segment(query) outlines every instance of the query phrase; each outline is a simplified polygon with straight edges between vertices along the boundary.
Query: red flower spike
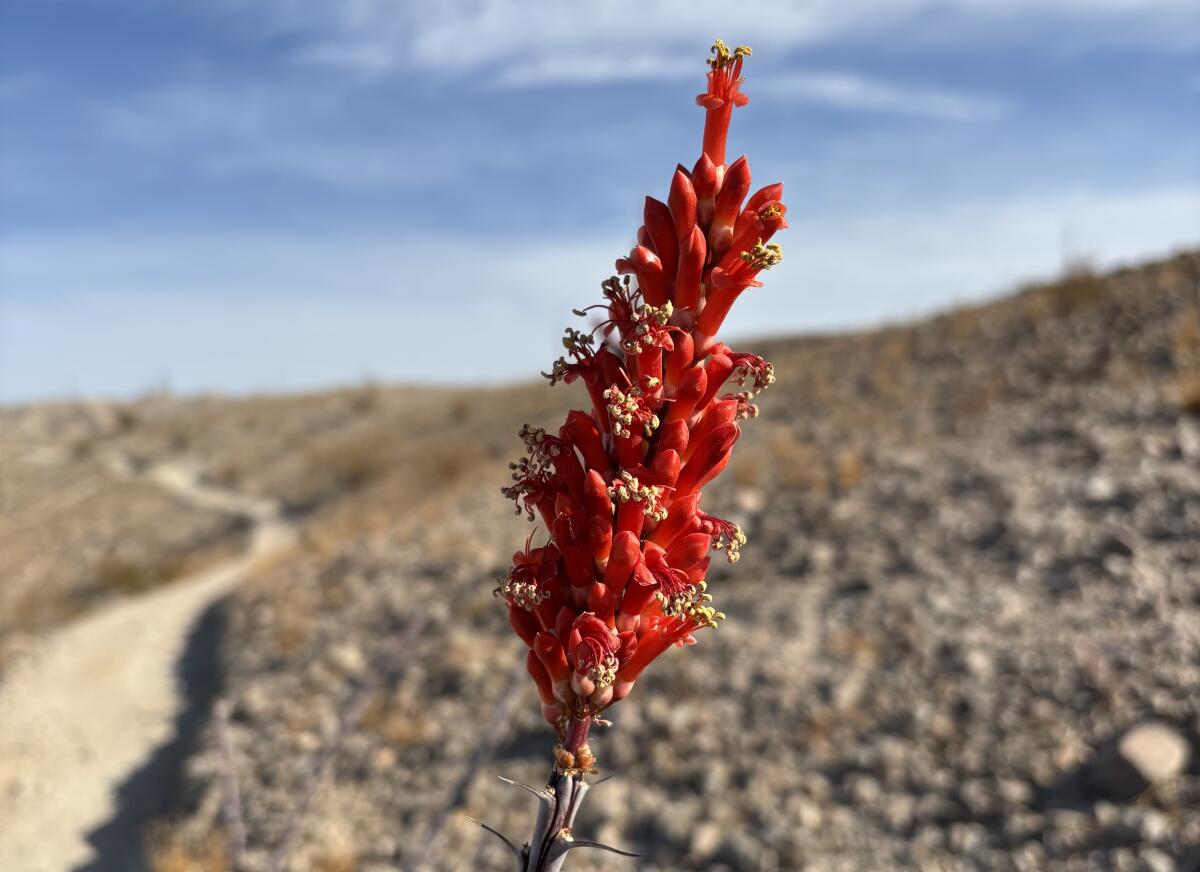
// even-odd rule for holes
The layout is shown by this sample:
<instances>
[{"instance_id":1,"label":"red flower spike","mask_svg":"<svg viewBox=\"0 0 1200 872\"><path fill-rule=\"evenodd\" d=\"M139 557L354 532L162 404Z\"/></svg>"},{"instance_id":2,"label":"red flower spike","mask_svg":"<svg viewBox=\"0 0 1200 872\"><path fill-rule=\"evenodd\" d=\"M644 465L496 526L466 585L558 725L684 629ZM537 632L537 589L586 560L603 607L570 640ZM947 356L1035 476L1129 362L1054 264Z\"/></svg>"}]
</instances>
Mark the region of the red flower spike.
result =
<instances>
[{"instance_id":1,"label":"red flower spike","mask_svg":"<svg viewBox=\"0 0 1200 872\"><path fill-rule=\"evenodd\" d=\"M698 98L706 113L703 151L690 169L676 167L665 201L647 196L635 247L616 263L620 274L602 282L603 302L575 312L582 316L599 309L599 325L588 331L568 329L563 338L564 353L546 374L552 384L583 382L593 411L572 410L555 436L529 426L520 431L527 455L512 466L512 481L503 492L532 519L540 515L550 532L550 542L536 549L529 538L495 591L506 603L513 630L531 650L525 665L538 688L542 713L564 743L559 768L589 770L595 758L584 748L590 724L608 707L628 694L645 668L670 647L694 643L697 630L716 625L724 616L713 608L705 579L715 549L736 562L746 538L735 524L699 511L703 487L727 466L740 432L737 422L757 413L750 399L775 379L772 367L758 356L734 351L716 337L737 297L781 258L772 236L787 226L782 185L764 186L749 197L750 169L744 157L725 167L725 150L732 108L745 104L740 70L750 50L714 44L706 92Z\"/></svg>"}]
</instances>

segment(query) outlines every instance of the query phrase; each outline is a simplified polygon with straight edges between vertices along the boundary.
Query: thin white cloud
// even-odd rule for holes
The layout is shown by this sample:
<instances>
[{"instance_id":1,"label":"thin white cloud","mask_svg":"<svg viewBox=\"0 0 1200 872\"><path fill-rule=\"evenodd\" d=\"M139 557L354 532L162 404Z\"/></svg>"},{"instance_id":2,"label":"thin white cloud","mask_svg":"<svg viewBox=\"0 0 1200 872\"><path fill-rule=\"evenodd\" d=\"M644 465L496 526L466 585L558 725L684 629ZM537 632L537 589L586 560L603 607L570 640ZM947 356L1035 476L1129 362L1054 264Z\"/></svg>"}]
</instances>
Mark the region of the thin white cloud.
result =
<instances>
[{"instance_id":1,"label":"thin white cloud","mask_svg":"<svg viewBox=\"0 0 1200 872\"><path fill-rule=\"evenodd\" d=\"M963 93L925 86L896 84L847 72L801 72L762 79L756 84L759 90L779 96L855 111L893 114L951 121L994 121L1004 117L1010 109L1008 102L997 98Z\"/></svg>"},{"instance_id":2,"label":"thin white cloud","mask_svg":"<svg viewBox=\"0 0 1200 872\"><path fill-rule=\"evenodd\" d=\"M600 56L580 58L572 55L551 55L536 59L519 66L510 66L491 82L496 88L518 88L536 86L566 84L591 84L681 78L686 77L699 78L696 64L653 56L646 56L624 59Z\"/></svg>"},{"instance_id":3,"label":"thin white cloud","mask_svg":"<svg viewBox=\"0 0 1200 872\"><path fill-rule=\"evenodd\" d=\"M104 235L7 238L0 259L0 286L7 300L0 312L0 400L9 402L65 392L128 394L166 381L179 390L285 388L354 381L363 377L472 382L532 376L555 355L559 329L572 321L569 310L597 295L597 280L606 275L626 238L550 243L543 240L463 239L453 246L440 241L231 235L199 238ZM745 296L731 317L730 330L744 335L850 327L907 317L1010 288L1020 281L1054 275L1068 256L1088 256L1102 266L1156 255L1200 241L1200 188L1182 187L1116 193L1070 192L840 218L791 211L792 227L781 240L787 256L761 289ZM435 264L437 272L414 279L414 264Z\"/></svg>"},{"instance_id":4,"label":"thin white cloud","mask_svg":"<svg viewBox=\"0 0 1200 872\"><path fill-rule=\"evenodd\" d=\"M435 10L403 0L254 0L225 0L225 5L274 34L283 31L301 39L294 56L301 61L331 65L369 75L392 73L458 73L485 70L499 79L534 85L565 80L564 58L572 58L583 70L574 81L606 81L632 77L639 66L656 65L655 57L692 58L698 66L703 56L696 51L717 36L779 53L847 38L879 41L891 50L900 42L940 43L958 50L966 45L1032 34L1046 50L1071 50L1090 45L1148 45L1173 49L1200 44L1194 0L906 0L861 0L852 4L833 0L749 0L735 4L722 0L607 0L601 3L564 3L559 0L442 0ZM657 64L657 75L674 75L674 64Z\"/></svg>"},{"instance_id":5,"label":"thin white cloud","mask_svg":"<svg viewBox=\"0 0 1200 872\"><path fill-rule=\"evenodd\" d=\"M344 98L335 86L317 90L307 84L284 81L236 88L212 83L191 82L175 84L94 107L93 116L101 137L121 145L158 152L210 175L274 175L346 189L373 189L451 180L473 165L508 166L512 158L500 145L482 150L472 141L440 142L436 149L422 146L413 130L405 137L355 134L343 130Z\"/></svg>"}]
</instances>

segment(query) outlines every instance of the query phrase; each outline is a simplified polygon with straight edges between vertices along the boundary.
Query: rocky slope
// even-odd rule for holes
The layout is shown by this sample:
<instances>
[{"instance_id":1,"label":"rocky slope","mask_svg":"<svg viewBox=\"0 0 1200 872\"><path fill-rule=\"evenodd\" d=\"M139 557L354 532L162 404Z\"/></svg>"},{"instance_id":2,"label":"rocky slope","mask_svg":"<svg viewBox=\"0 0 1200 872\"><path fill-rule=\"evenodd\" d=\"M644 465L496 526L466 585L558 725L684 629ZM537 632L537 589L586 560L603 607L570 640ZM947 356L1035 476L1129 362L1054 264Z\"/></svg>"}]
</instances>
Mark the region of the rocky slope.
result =
<instances>
[{"instance_id":1,"label":"rocky slope","mask_svg":"<svg viewBox=\"0 0 1200 872\"><path fill-rule=\"evenodd\" d=\"M750 540L737 567L716 566L710 585L729 620L694 647L665 656L613 713L614 726L593 743L609 781L591 791L578 833L641 853L637 862L581 849L571 869L1200 869L1200 323L1200 253L1099 277L1086 274L912 325L854 335L745 344L774 361L779 375L706 509L740 521ZM307 546L247 584L230 603L220 656L232 712L227 755L214 728L189 766L188 800L170 825L157 828L150 853L158 869L226 869L230 831L220 812L232 770L243 795L248 869L268 869L274 856L292 870L506 869L503 845L466 819L478 817L520 841L531 826L532 800L493 776L541 782L552 740L518 664L519 646L490 590L528 530L497 495L521 420L544 424L583 398L570 388L518 387L495 393L376 389L264 401L143 403L136 425L111 438L133 457L194 455L213 479L283 500L307 527Z\"/></svg>"},{"instance_id":2,"label":"rocky slope","mask_svg":"<svg viewBox=\"0 0 1200 872\"><path fill-rule=\"evenodd\" d=\"M739 449L739 461L711 508L741 521L750 540L740 565L716 569L710 581L728 621L693 648L666 658L613 714L615 725L595 742L603 771L617 777L592 791L579 832L640 853L639 869L1200 869L1200 492L1200 422L1189 387L1200 360L1200 257L1193 255L1100 278L1084 275L917 325L853 336L766 344L781 374ZM504 471L487 466L424 508L424 518L269 573L234 601L224 654L236 768L245 801L249 868L263 868L282 840L296 869L504 868L504 847L465 818L478 817L521 840L531 821L528 797L493 776L540 782L551 741L526 681L513 671L518 649L489 590L526 530L492 495ZM167 858L219 841L222 758L212 746L193 761L194 810L158 849ZM338 747L307 814L296 816L315 754ZM623 868L612 855L579 851L574 869ZM354 698L369 699L364 716L337 739L340 718Z\"/></svg>"}]
</instances>

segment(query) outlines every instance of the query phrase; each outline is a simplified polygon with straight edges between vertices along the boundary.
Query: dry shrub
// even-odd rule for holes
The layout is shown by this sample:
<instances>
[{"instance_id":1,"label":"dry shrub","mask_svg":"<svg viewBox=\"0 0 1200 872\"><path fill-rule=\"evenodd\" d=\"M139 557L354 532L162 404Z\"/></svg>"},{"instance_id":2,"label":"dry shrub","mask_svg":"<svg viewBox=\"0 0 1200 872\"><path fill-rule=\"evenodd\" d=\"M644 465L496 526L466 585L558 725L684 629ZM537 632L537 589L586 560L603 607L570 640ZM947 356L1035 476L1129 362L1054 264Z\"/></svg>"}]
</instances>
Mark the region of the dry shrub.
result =
<instances>
[{"instance_id":1,"label":"dry shrub","mask_svg":"<svg viewBox=\"0 0 1200 872\"><path fill-rule=\"evenodd\" d=\"M815 445L800 440L792 430L779 428L770 436L769 447L776 471L776 480L785 486L808 490L821 494L827 493L830 487L830 472L824 454Z\"/></svg>"},{"instance_id":2,"label":"dry shrub","mask_svg":"<svg viewBox=\"0 0 1200 872\"><path fill-rule=\"evenodd\" d=\"M1068 264L1067 269L1056 283L1033 289L1027 302L1027 311L1035 318L1047 316L1061 317L1103 300L1105 292L1105 282L1085 260L1074 264Z\"/></svg>"},{"instance_id":3,"label":"dry shrub","mask_svg":"<svg viewBox=\"0 0 1200 872\"><path fill-rule=\"evenodd\" d=\"M865 476L865 464L861 452L854 448L844 448L838 453L835 464L835 474L838 485L844 490L857 486Z\"/></svg>"},{"instance_id":4,"label":"dry shrub","mask_svg":"<svg viewBox=\"0 0 1200 872\"><path fill-rule=\"evenodd\" d=\"M359 722L363 729L384 739L392 748L401 749L422 744L430 738L430 725L428 721L412 715L393 692L379 692L371 701Z\"/></svg>"},{"instance_id":5,"label":"dry shrub","mask_svg":"<svg viewBox=\"0 0 1200 872\"><path fill-rule=\"evenodd\" d=\"M757 456L750 455L741 457L737 457L733 460L732 469L733 480L739 485L750 487L758 485L762 482L764 473L761 462Z\"/></svg>"},{"instance_id":6,"label":"dry shrub","mask_svg":"<svg viewBox=\"0 0 1200 872\"><path fill-rule=\"evenodd\" d=\"M1178 316L1172 334L1173 355L1177 362L1184 365L1195 363L1200 364L1200 310L1194 309L1188 309Z\"/></svg>"},{"instance_id":7,"label":"dry shrub","mask_svg":"<svg viewBox=\"0 0 1200 872\"><path fill-rule=\"evenodd\" d=\"M1200 415L1200 372L1182 376L1176 380L1176 400L1179 406L1184 412L1195 415Z\"/></svg>"},{"instance_id":8,"label":"dry shrub","mask_svg":"<svg viewBox=\"0 0 1200 872\"><path fill-rule=\"evenodd\" d=\"M274 625L274 630L276 649L282 654L286 655L300 648L307 640L314 624L315 616L313 604L310 596L293 590L286 596L277 598L276 619Z\"/></svg>"},{"instance_id":9,"label":"dry shrub","mask_svg":"<svg viewBox=\"0 0 1200 872\"><path fill-rule=\"evenodd\" d=\"M912 360L913 356L913 335L911 331L893 331L880 337L873 367L870 374L870 383L875 393L884 398L896 402L902 401L911 394L913 378Z\"/></svg>"},{"instance_id":10,"label":"dry shrub","mask_svg":"<svg viewBox=\"0 0 1200 872\"><path fill-rule=\"evenodd\" d=\"M214 830L199 836L187 836L180 828L161 822L151 827L147 842L147 858L151 872L229 872L226 841L222 835Z\"/></svg>"},{"instance_id":11,"label":"dry shrub","mask_svg":"<svg viewBox=\"0 0 1200 872\"><path fill-rule=\"evenodd\" d=\"M166 557L155 560L137 561L115 554L109 554L100 560L94 571L95 587L99 592L128 595L140 593L164 584L184 574L187 569L187 561L178 557Z\"/></svg>"},{"instance_id":12,"label":"dry shrub","mask_svg":"<svg viewBox=\"0 0 1200 872\"><path fill-rule=\"evenodd\" d=\"M1177 372L1174 389L1176 402L1183 411L1193 414L1200 414L1200 310L1188 309L1177 318L1172 337L1172 355Z\"/></svg>"},{"instance_id":13,"label":"dry shrub","mask_svg":"<svg viewBox=\"0 0 1200 872\"><path fill-rule=\"evenodd\" d=\"M378 409L382 401L383 389L376 383L366 383L350 392L350 407L353 412L360 415L369 415Z\"/></svg>"},{"instance_id":14,"label":"dry shrub","mask_svg":"<svg viewBox=\"0 0 1200 872\"><path fill-rule=\"evenodd\" d=\"M323 853L314 858L312 867L315 872L356 872L360 867L359 857L352 851L332 851L334 852Z\"/></svg>"},{"instance_id":15,"label":"dry shrub","mask_svg":"<svg viewBox=\"0 0 1200 872\"><path fill-rule=\"evenodd\" d=\"M375 434L366 434L362 436L346 438L317 447L310 455L306 464L317 475L325 478L329 483L329 490L336 492L357 491L381 477L390 465L386 443Z\"/></svg>"}]
</instances>

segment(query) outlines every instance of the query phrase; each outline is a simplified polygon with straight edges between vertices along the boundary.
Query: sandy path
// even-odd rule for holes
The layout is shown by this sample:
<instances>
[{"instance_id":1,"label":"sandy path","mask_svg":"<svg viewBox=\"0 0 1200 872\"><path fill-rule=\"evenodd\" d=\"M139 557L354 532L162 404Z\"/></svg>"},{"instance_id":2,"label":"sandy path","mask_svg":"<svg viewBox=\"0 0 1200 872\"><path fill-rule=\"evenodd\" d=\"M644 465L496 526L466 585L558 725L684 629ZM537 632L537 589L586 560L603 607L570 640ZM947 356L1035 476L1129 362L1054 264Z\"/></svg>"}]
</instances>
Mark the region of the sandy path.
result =
<instances>
[{"instance_id":1,"label":"sandy path","mask_svg":"<svg viewBox=\"0 0 1200 872\"><path fill-rule=\"evenodd\" d=\"M202 485L190 467L170 463L149 469L143 474L180 498L201 506L244 516L254 524L247 553L139 597L91 614L43 639L26 659L12 667L0 688L0 870L7 872L62 872L97 859L86 835L112 818L118 809L114 790L173 737L176 719L185 703L176 669L191 631L207 608L232 589L255 563L290 546L296 534L271 502L236 495ZM112 465L116 472L136 474L118 457Z\"/></svg>"}]
</instances>

